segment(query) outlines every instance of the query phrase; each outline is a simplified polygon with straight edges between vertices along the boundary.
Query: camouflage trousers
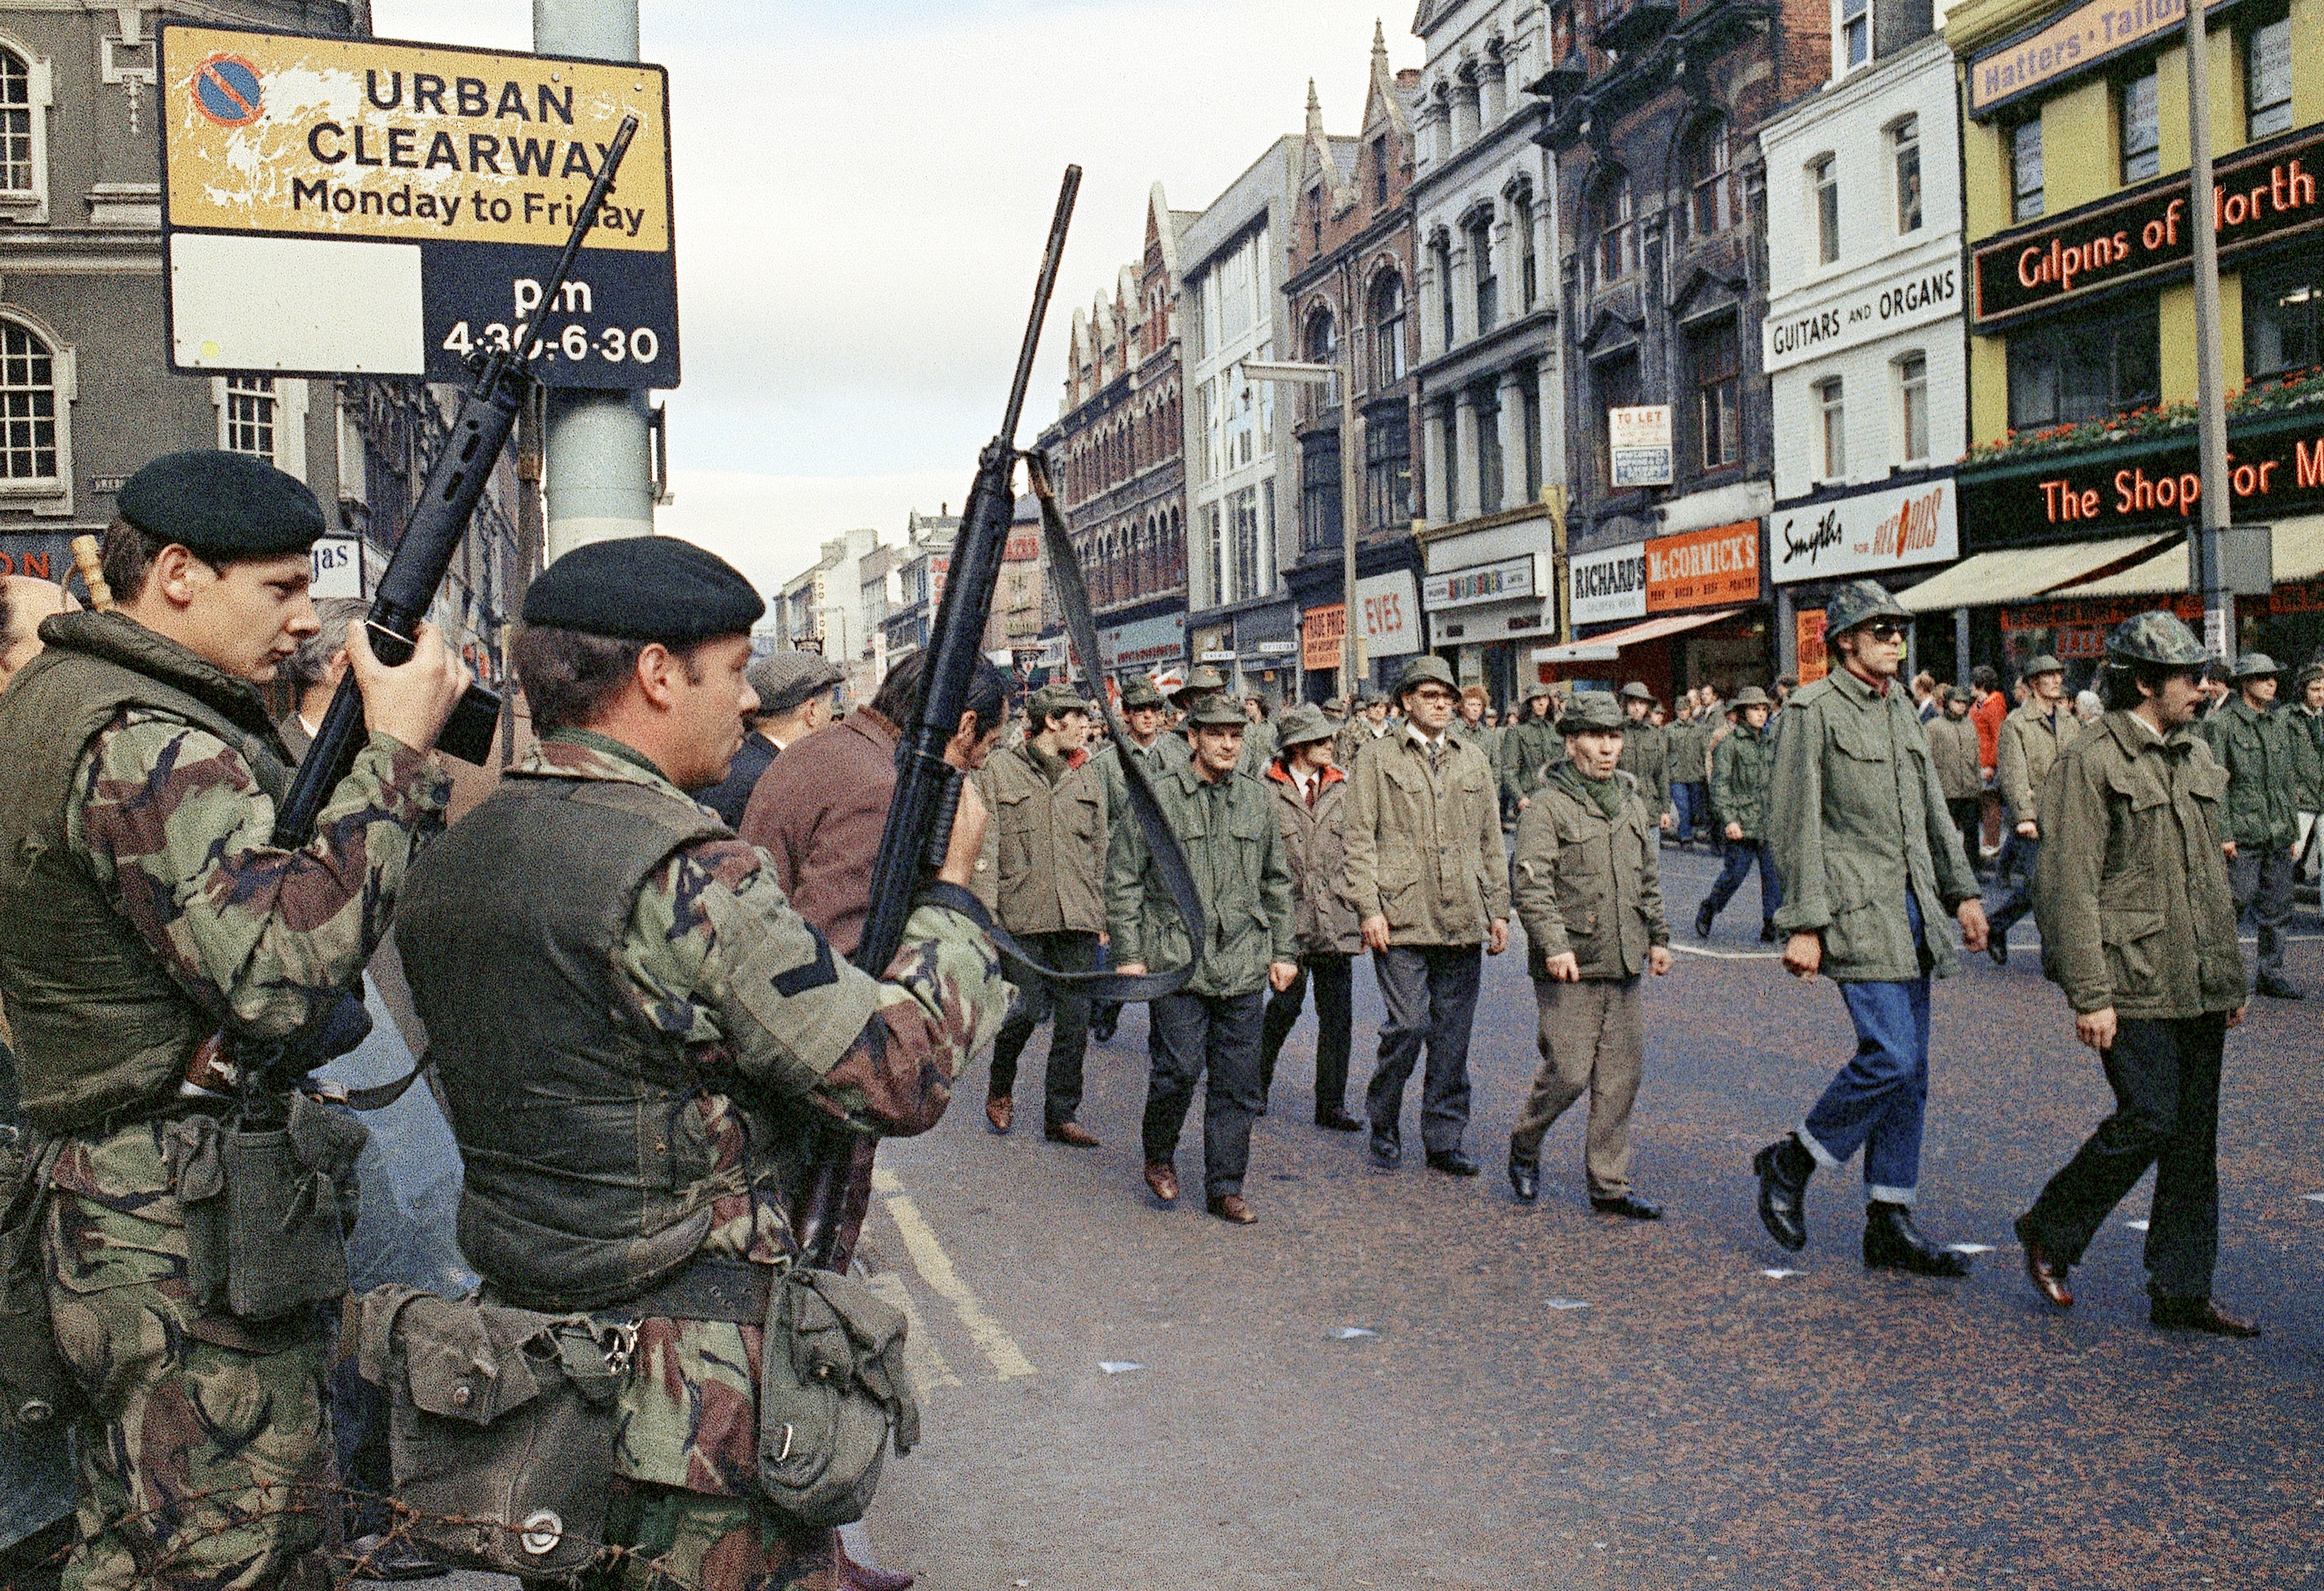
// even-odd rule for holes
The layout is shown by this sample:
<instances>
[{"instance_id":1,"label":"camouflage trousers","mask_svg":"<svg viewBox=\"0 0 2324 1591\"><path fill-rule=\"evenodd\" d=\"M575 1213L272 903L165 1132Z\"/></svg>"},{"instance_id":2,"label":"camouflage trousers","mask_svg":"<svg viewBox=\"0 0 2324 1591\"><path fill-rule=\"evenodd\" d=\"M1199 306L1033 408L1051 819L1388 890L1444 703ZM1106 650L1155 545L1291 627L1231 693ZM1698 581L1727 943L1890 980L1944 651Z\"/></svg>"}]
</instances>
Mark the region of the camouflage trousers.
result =
<instances>
[{"instance_id":1,"label":"camouflage trousers","mask_svg":"<svg viewBox=\"0 0 2324 1591\"><path fill-rule=\"evenodd\" d=\"M339 1506L327 1410L327 1327L302 1323L261 1334L199 1314L187 1301L184 1220L168 1187L152 1124L140 1124L106 1138L69 1143L52 1180L42 1252L56 1344L91 1407L78 1437L80 1542L62 1577L66 1591L321 1591L331 1583L323 1554L337 1543Z\"/></svg>"},{"instance_id":2,"label":"camouflage trousers","mask_svg":"<svg viewBox=\"0 0 2324 1591\"><path fill-rule=\"evenodd\" d=\"M761 1502L746 1497L715 1495L644 1482L615 1479L605 1530L609 1542L631 1549L613 1568L591 1577L586 1591L836 1591L835 1531L804 1528L786 1521Z\"/></svg>"}]
</instances>

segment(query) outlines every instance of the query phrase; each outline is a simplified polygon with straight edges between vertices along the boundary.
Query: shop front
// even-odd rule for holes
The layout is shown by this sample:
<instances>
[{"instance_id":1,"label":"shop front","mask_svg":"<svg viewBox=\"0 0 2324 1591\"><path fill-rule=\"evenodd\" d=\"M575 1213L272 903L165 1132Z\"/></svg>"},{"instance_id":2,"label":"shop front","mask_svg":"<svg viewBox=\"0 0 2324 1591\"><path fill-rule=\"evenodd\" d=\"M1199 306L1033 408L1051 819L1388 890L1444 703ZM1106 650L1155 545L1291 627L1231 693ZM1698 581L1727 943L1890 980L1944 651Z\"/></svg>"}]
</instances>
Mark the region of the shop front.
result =
<instances>
[{"instance_id":1,"label":"shop front","mask_svg":"<svg viewBox=\"0 0 2324 1591\"><path fill-rule=\"evenodd\" d=\"M1104 656L1106 676L1118 686L1140 676L1159 677L1168 671L1184 678L1186 647L1186 621L1184 612L1159 615L1100 629L1097 638Z\"/></svg>"},{"instance_id":2,"label":"shop front","mask_svg":"<svg viewBox=\"0 0 2324 1591\"><path fill-rule=\"evenodd\" d=\"M1391 687L1411 656L1424 650L1424 625L1415 578L1408 569L1359 578L1356 597L1364 628L1365 689L1383 693ZM1309 683L1307 699L1320 699L1336 694L1337 671L1342 667L1346 617L1345 602L1333 601L1308 606L1301 614L1302 663Z\"/></svg>"},{"instance_id":3,"label":"shop front","mask_svg":"<svg viewBox=\"0 0 2324 1591\"><path fill-rule=\"evenodd\" d=\"M1299 643L1296 610L1288 602L1239 613L1231 624L1237 662L1233 676L1239 696L1263 695L1279 702L1298 698Z\"/></svg>"},{"instance_id":4,"label":"shop front","mask_svg":"<svg viewBox=\"0 0 2324 1591\"><path fill-rule=\"evenodd\" d=\"M1536 504L1429 541L1420 594L1433 650L1450 663L1462 685L1483 685L1497 709L1508 710L1520 705L1522 687L1532 680L1531 651L1557 632L1552 523Z\"/></svg>"},{"instance_id":5,"label":"shop front","mask_svg":"<svg viewBox=\"0 0 2324 1591\"><path fill-rule=\"evenodd\" d=\"M1925 578L1932 568L1954 563L1960 557L1960 489L1950 473L1939 473L1903 485L1824 494L1778 505L1771 518L1768 539L1769 574L1775 594L1775 629L1779 649L1779 671L1808 683L1827 672L1822 643L1822 610L1838 585L1868 578L1893 591L1906 590ZM1947 680L1956 677L1953 636L1949 626L1937 635L1914 635L1907 672L1927 667Z\"/></svg>"},{"instance_id":6,"label":"shop front","mask_svg":"<svg viewBox=\"0 0 2324 1591\"><path fill-rule=\"evenodd\" d=\"M1596 615L1617 621L1564 644L1535 648L1532 653L1537 680L1565 680L1576 689L1616 689L1631 680L1643 681L1664 703L1698 685L1711 683L1724 692L1772 679L1775 651L1766 590L1762 523L1756 518L1575 555L1576 628ZM1619 622L1643 612L1643 621Z\"/></svg>"}]
</instances>

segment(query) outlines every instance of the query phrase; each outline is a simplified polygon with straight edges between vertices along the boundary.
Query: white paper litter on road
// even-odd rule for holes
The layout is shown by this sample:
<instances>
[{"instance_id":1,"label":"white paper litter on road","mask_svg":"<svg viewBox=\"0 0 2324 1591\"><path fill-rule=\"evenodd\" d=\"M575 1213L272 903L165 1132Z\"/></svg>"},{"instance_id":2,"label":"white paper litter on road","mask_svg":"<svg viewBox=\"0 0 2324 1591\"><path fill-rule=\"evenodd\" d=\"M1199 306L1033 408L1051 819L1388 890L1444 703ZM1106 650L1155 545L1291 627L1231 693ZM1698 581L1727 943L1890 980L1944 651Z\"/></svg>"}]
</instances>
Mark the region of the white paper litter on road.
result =
<instances>
[{"instance_id":1,"label":"white paper litter on road","mask_svg":"<svg viewBox=\"0 0 2324 1591\"><path fill-rule=\"evenodd\" d=\"M2319 1192L2301 1196L2307 1201L2324 1204L2324 1192Z\"/></svg>"},{"instance_id":2,"label":"white paper litter on road","mask_svg":"<svg viewBox=\"0 0 2324 1591\"><path fill-rule=\"evenodd\" d=\"M2143 1233L2148 1231L2150 1227L2150 1223L2147 1219L2127 1221L2124 1224L2128 1229Z\"/></svg>"},{"instance_id":3,"label":"white paper litter on road","mask_svg":"<svg viewBox=\"0 0 2324 1591\"><path fill-rule=\"evenodd\" d=\"M1344 1327L1333 1329L1329 1335L1334 1340L1350 1340L1358 1338L1377 1337L1378 1333L1372 1329L1357 1327Z\"/></svg>"},{"instance_id":4,"label":"white paper litter on road","mask_svg":"<svg viewBox=\"0 0 2324 1591\"><path fill-rule=\"evenodd\" d=\"M1775 1268L1764 1268L1758 1272L1763 1276L1770 1279L1780 1280L1802 1274L1801 1271L1790 1268L1774 1267Z\"/></svg>"},{"instance_id":5,"label":"white paper litter on road","mask_svg":"<svg viewBox=\"0 0 2324 1591\"><path fill-rule=\"evenodd\" d=\"M1550 1309L1560 1310L1568 1310L1590 1308L1588 1300L1561 1298L1553 1298L1545 1301Z\"/></svg>"},{"instance_id":6,"label":"white paper litter on road","mask_svg":"<svg viewBox=\"0 0 2324 1591\"><path fill-rule=\"evenodd\" d=\"M1963 1242L1948 1244L1949 1251L1965 1255L1973 1255L1993 1252L1993 1245L1977 1243Z\"/></svg>"},{"instance_id":7,"label":"white paper litter on road","mask_svg":"<svg viewBox=\"0 0 2324 1591\"><path fill-rule=\"evenodd\" d=\"M1102 1372L1110 1375L1143 1370L1148 1367L1141 1363L1124 1361L1101 1361L1099 1366Z\"/></svg>"}]
</instances>

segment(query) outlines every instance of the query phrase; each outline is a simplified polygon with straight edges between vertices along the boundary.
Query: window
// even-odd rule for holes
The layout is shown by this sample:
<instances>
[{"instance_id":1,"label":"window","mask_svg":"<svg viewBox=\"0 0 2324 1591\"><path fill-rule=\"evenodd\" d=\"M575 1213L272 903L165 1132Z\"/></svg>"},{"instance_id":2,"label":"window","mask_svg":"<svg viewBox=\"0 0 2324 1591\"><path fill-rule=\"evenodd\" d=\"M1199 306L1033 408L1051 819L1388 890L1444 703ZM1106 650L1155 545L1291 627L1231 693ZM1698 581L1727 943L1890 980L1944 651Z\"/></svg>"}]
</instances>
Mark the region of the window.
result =
<instances>
[{"instance_id":1,"label":"window","mask_svg":"<svg viewBox=\"0 0 2324 1591\"><path fill-rule=\"evenodd\" d=\"M1702 123L1689 135L1684 151L1684 163L1692 189L1691 226L1696 238L1712 237L1733 227L1739 221L1727 123L1720 119Z\"/></svg>"},{"instance_id":2,"label":"window","mask_svg":"<svg viewBox=\"0 0 2324 1591\"><path fill-rule=\"evenodd\" d=\"M1305 439L1303 458L1300 537L1302 554L1340 546L1342 529L1342 439L1336 428Z\"/></svg>"},{"instance_id":3,"label":"window","mask_svg":"<svg viewBox=\"0 0 2324 1591\"><path fill-rule=\"evenodd\" d=\"M1307 196L1311 219L1312 252L1318 254L1322 251L1324 211L1323 190L1320 182Z\"/></svg>"},{"instance_id":4,"label":"window","mask_svg":"<svg viewBox=\"0 0 2324 1591\"><path fill-rule=\"evenodd\" d=\"M1453 288L1449 240L1441 234L1431 247L1432 263L1436 286L1436 298L1441 318L1441 348L1449 348L1455 339L1455 324L1453 310Z\"/></svg>"},{"instance_id":5,"label":"window","mask_svg":"<svg viewBox=\"0 0 2324 1591\"><path fill-rule=\"evenodd\" d=\"M1275 436L1275 384L1271 382L1256 383L1256 438L1259 456L1265 457L1273 454ZM1274 356L1270 341L1261 341L1253 352L1252 358L1262 363L1271 360ZM1250 434L1247 432L1244 440L1242 463L1250 463Z\"/></svg>"},{"instance_id":6,"label":"window","mask_svg":"<svg viewBox=\"0 0 2324 1591\"><path fill-rule=\"evenodd\" d=\"M2116 100L2121 180L2126 184L2144 180L2160 173L2160 111L2155 69L2150 60L2139 75L2124 79L2117 87Z\"/></svg>"},{"instance_id":7,"label":"window","mask_svg":"<svg viewBox=\"0 0 2324 1591\"><path fill-rule=\"evenodd\" d=\"M1840 200L1835 157L1827 154L1812 162L1808 169L1818 264L1831 264L1840 258Z\"/></svg>"},{"instance_id":8,"label":"window","mask_svg":"<svg viewBox=\"0 0 2324 1591\"><path fill-rule=\"evenodd\" d=\"M1927 362L1924 354L1914 353L1901 356L1895 363L1899 390L1902 451L1903 462L1910 463L1926 462L1930 454Z\"/></svg>"},{"instance_id":9,"label":"window","mask_svg":"<svg viewBox=\"0 0 2324 1591\"><path fill-rule=\"evenodd\" d=\"M1821 456L1819 478L1829 481L1843 479L1847 474L1843 382L1840 377L1831 377L1814 384L1820 423Z\"/></svg>"},{"instance_id":10,"label":"window","mask_svg":"<svg viewBox=\"0 0 2324 1591\"><path fill-rule=\"evenodd\" d=\"M1329 310L1319 309L1311 315L1306 324L1304 358L1310 364L1338 366L1340 351L1335 319ZM1305 422L1335 412L1338 405L1337 375L1330 383L1301 385L1300 419Z\"/></svg>"},{"instance_id":11,"label":"window","mask_svg":"<svg viewBox=\"0 0 2324 1591\"><path fill-rule=\"evenodd\" d=\"M1600 272L1602 283L1626 279L1638 269L1638 236L1633 190L1628 172L1615 172L1600 183L1595 209L1600 237Z\"/></svg>"},{"instance_id":12,"label":"window","mask_svg":"<svg viewBox=\"0 0 2324 1591\"><path fill-rule=\"evenodd\" d=\"M226 377L221 417L223 450L248 455L272 462L275 456L276 402L273 378L265 376Z\"/></svg>"},{"instance_id":13,"label":"window","mask_svg":"<svg viewBox=\"0 0 2324 1591\"><path fill-rule=\"evenodd\" d=\"M1639 365L1635 349L1591 365L1591 375L1600 417L1614 408L1636 407L1639 401ZM1594 437L1600 478L1611 490L1610 421L1602 417Z\"/></svg>"},{"instance_id":14,"label":"window","mask_svg":"<svg viewBox=\"0 0 2324 1591\"><path fill-rule=\"evenodd\" d=\"M1891 134L1896 205L1896 231L1901 235L1919 230L1923 224L1922 173L1917 117L1908 116L1895 125Z\"/></svg>"},{"instance_id":15,"label":"window","mask_svg":"<svg viewBox=\"0 0 2324 1591\"><path fill-rule=\"evenodd\" d=\"M1374 204L1376 208L1388 205L1392 171L1390 163L1393 156L1389 139L1384 135L1373 141L1372 147L1374 179Z\"/></svg>"},{"instance_id":16,"label":"window","mask_svg":"<svg viewBox=\"0 0 2324 1591\"><path fill-rule=\"evenodd\" d=\"M1575 51L1575 32L1573 6L1570 4L1558 4L1550 8L1550 67L1561 65Z\"/></svg>"},{"instance_id":17,"label":"window","mask_svg":"<svg viewBox=\"0 0 2324 1591\"><path fill-rule=\"evenodd\" d=\"M2324 264L2301 258L2270 268L2246 269L2242 275L2246 376L2255 377L2305 369L2324 363L2324 339L2319 337L2324 327Z\"/></svg>"},{"instance_id":18,"label":"window","mask_svg":"<svg viewBox=\"0 0 2324 1591\"><path fill-rule=\"evenodd\" d=\"M1410 432L1406 411L1400 407L1381 411L1367 421L1365 430L1367 525L1375 530L1406 526L1411 517Z\"/></svg>"},{"instance_id":19,"label":"window","mask_svg":"<svg viewBox=\"0 0 2324 1591\"><path fill-rule=\"evenodd\" d=\"M2246 35L2245 51L2246 99L2249 138L2255 140L2290 129L2292 124L2292 64L2289 18L2282 17L2253 30Z\"/></svg>"},{"instance_id":20,"label":"window","mask_svg":"<svg viewBox=\"0 0 2324 1591\"><path fill-rule=\"evenodd\" d=\"M1406 351L1405 338L1405 289L1400 276L1393 271L1382 273L1371 289L1370 312L1375 336L1375 365L1371 383L1376 388L1403 378L1406 371Z\"/></svg>"},{"instance_id":21,"label":"window","mask_svg":"<svg viewBox=\"0 0 2324 1591\"><path fill-rule=\"evenodd\" d=\"M2044 211L2044 185L2042 125L2038 117L2017 125L2011 133L2011 173L2014 220L2022 221L2039 217Z\"/></svg>"},{"instance_id":22,"label":"window","mask_svg":"<svg viewBox=\"0 0 2324 1591\"><path fill-rule=\"evenodd\" d=\"M1467 248L1475 290L1475 331L1480 336L1493 329L1498 322L1498 281L1491 236L1491 221L1489 213L1466 228Z\"/></svg>"},{"instance_id":23,"label":"window","mask_svg":"<svg viewBox=\"0 0 2324 1591\"><path fill-rule=\"evenodd\" d=\"M1219 288L1221 298L1220 324L1222 349L1243 337L1250 328L1252 304L1252 253L1249 243L1235 247L1223 263Z\"/></svg>"},{"instance_id":24,"label":"window","mask_svg":"<svg viewBox=\"0 0 2324 1591\"><path fill-rule=\"evenodd\" d=\"M1841 72L1868 64L1871 57L1871 42L1869 28L1869 0L1840 0L1840 32Z\"/></svg>"},{"instance_id":25,"label":"window","mask_svg":"<svg viewBox=\"0 0 2324 1591\"><path fill-rule=\"evenodd\" d=\"M1213 503L1201 511L1206 519L1206 532L1204 538L1208 588L1213 606L1223 605L1231 599L1225 584L1225 544L1222 505Z\"/></svg>"},{"instance_id":26,"label":"window","mask_svg":"<svg viewBox=\"0 0 2324 1591\"><path fill-rule=\"evenodd\" d=\"M0 192L32 193L35 190L34 119L35 116L31 73L25 61L10 51L0 49Z\"/></svg>"},{"instance_id":27,"label":"window","mask_svg":"<svg viewBox=\"0 0 2324 1591\"><path fill-rule=\"evenodd\" d=\"M1233 600L1260 595L1266 589L1264 568L1260 558L1261 543L1258 487L1246 487L1228 497L1228 510L1231 523Z\"/></svg>"},{"instance_id":28,"label":"window","mask_svg":"<svg viewBox=\"0 0 2324 1591\"><path fill-rule=\"evenodd\" d=\"M2010 427L2022 430L2106 418L2154 402L2159 394L2159 322L2157 300L2152 298L2122 306L2101 318L2096 314L2067 325L2043 327L2010 336L2006 350Z\"/></svg>"},{"instance_id":29,"label":"window","mask_svg":"<svg viewBox=\"0 0 2324 1591\"><path fill-rule=\"evenodd\" d=\"M1521 190L1511 201L1511 226L1517 235L1520 277L1521 310L1528 313L1536 306L1539 292L1538 268L1534 209L1530 193Z\"/></svg>"},{"instance_id":30,"label":"window","mask_svg":"<svg viewBox=\"0 0 2324 1591\"><path fill-rule=\"evenodd\" d=\"M1740 463L1739 348L1736 323L1730 319L1688 336L1688 353L1698 391L1698 417L1702 466L1705 471L1727 468Z\"/></svg>"},{"instance_id":31,"label":"window","mask_svg":"<svg viewBox=\"0 0 2324 1591\"><path fill-rule=\"evenodd\" d=\"M1478 445L1479 504L1481 513L1498 513L1505 504L1504 458L1500 439L1500 407L1494 383L1489 382L1472 389Z\"/></svg>"},{"instance_id":32,"label":"window","mask_svg":"<svg viewBox=\"0 0 2324 1591\"><path fill-rule=\"evenodd\" d=\"M54 356L48 344L28 328L14 321L0 320L0 481L22 482L52 480L59 476L58 391Z\"/></svg>"}]
</instances>

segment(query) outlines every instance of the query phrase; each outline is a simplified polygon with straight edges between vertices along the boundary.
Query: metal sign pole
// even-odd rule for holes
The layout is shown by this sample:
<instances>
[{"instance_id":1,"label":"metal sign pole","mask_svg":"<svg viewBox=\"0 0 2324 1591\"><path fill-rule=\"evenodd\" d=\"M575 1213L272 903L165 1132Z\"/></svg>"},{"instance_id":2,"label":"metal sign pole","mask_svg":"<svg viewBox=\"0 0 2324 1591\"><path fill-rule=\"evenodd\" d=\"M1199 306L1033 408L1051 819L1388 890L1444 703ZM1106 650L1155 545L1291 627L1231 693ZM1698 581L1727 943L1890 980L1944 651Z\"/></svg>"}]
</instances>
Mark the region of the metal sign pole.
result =
<instances>
[{"instance_id":1,"label":"metal sign pole","mask_svg":"<svg viewBox=\"0 0 2324 1591\"><path fill-rule=\"evenodd\" d=\"M1355 409L1353 393L1356 371L1357 326L1353 264L1344 258L1342 264L1342 312L1341 387L1341 428L1342 456L1342 505L1343 675L1340 695L1351 704L1364 664L1362 630L1359 620L1357 554L1361 510Z\"/></svg>"},{"instance_id":2,"label":"metal sign pole","mask_svg":"<svg viewBox=\"0 0 2324 1591\"><path fill-rule=\"evenodd\" d=\"M2225 576L2222 533L2229 522L2230 496L2225 427L2218 257L2210 134L2208 37L2202 0L2188 0L2186 31L2190 156L2189 211L2192 221L2200 479L2200 517L2194 532L2192 582L2202 597L2205 649L2222 658L2232 659L2236 641L2235 598Z\"/></svg>"}]
</instances>

